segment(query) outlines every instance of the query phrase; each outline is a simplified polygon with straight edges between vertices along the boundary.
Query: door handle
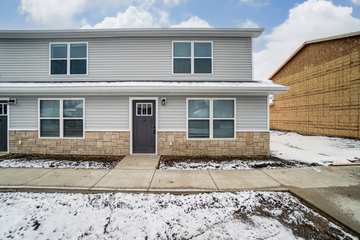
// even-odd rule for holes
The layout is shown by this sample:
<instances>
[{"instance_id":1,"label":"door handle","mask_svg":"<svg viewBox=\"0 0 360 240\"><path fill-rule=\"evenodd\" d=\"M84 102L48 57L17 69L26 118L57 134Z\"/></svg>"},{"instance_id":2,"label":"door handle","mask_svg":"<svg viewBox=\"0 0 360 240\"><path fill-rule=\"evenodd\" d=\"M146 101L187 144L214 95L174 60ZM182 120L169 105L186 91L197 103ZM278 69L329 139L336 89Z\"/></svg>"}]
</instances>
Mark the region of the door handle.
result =
<instances>
[{"instance_id":1,"label":"door handle","mask_svg":"<svg viewBox=\"0 0 360 240\"><path fill-rule=\"evenodd\" d=\"M156 129L157 128L153 127L153 134L156 134Z\"/></svg>"}]
</instances>

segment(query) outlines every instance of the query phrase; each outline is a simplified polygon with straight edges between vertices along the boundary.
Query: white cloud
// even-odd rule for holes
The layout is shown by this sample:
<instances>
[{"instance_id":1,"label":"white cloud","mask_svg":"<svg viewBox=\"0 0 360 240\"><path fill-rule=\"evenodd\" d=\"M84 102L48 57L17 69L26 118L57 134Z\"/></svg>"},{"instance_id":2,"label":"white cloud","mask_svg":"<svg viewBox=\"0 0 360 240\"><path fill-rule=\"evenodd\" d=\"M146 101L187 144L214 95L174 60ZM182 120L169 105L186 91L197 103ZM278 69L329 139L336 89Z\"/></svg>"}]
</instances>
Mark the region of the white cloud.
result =
<instances>
[{"instance_id":1,"label":"white cloud","mask_svg":"<svg viewBox=\"0 0 360 240\"><path fill-rule=\"evenodd\" d=\"M211 27L209 23L205 20L200 18L197 16L193 16L189 18L188 19L177 24L172 25L171 27L178 28L207 28Z\"/></svg>"},{"instance_id":2,"label":"white cloud","mask_svg":"<svg viewBox=\"0 0 360 240\"><path fill-rule=\"evenodd\" d=\"M269 4L270 2L270 0L239 0L240 2L240 3L252 6L264 6Z\"/></svg>"},{"instance_id":3,"label":"white cloud","mask_svg":"<svg viewBox=\"0 0 360 240\"><path fill-rule=\"evenodd\" d=\"M152 12L161 15L160 18L163 18L167 14L154 8L156 4L162 6L174 6L185 2L187 0L21 0L19 7L20 12L27 17L27 19L41 26L66 28L67 27L90 26L83 23L87 21L84 18L80 20L76 17L81 17L82 14L89 10L104 14L114 9L129 6L124 14L128 14L133 13L138 14L133 17L137 21L141 21L141 19L148 21L151 17L142 10L148 10L152 9ZM129 15L123 17L119 15L113 18L120 18L119 21L125 20L124 18L131 20ZM149 25L152 23L144 23L136 22L131 25ZM103 19L107 22L116 20L110 17ZM159 25L163 20L164 19L159 19ZM130 23L123 23L128 25Z\"/></svg>"},{"instance_id":4,"label":"white cloud","mask_svg":"<svg viewBox=\"0 0 360 240\"><path fill-rule=\"evenodd\" d=\"M168 13L164 11L151 11L146 9L142 7L131 6L123 12L118 12L116 16L112 17L106 17L100 22L92 26L87 23L83 20L82 28L126 28L149 27L163 27L186 28L205 28L210 27L208 22L196 16L193 16L179 23L175 24L171 24L169 18Z\"/></svg>"},{"instance_id":5,"label":"white cloud","mask_svg":"<svg viewBox=\"0 0 360 240\"><path fill-rule=\"evenodd\" d=\"M187 1L188 0L162 0L165 5L172 6L181 4Z\"/></svg>"},{"instance_id":6,"label":"white cloud","mask_svg":"<svg viewBox=\"0 0 360 240\"><path fill-rule=\"evenodd\" d=\"M258 28L259 26L257 23L249 19L246 19L245 21L239 24L239 27L244 28Z\"/></svg>"},{"instance_id":7,"label":"white cloud","mask_svg":"<svg viewBox=\"0 0 360 240\"><path fill-rule=\"evenodd\" d=\"M21 0L20 6L19 8L22 13L27 16L28 19L38 24L52 26L58 26L67 27L72 25L74 15L75 15L83 11L86 6L87 0L65 0L61 1L55 0Z\"/></svg>"},{"instance_id":8,"label":"white cloud","mask_svg":"<svg viewBox=\"0 0 360 240\"><path fill-rule=\"evenodd\" d=\"M119 12L116 16L112 17L105 17L102 21L98 23L93 26L95 28L122 28L126 27L130 28L143 27L159 27L167 21L167 20L163 18L167 18L166 14L162 14L158 17L153 16L150 12L142 8L139 8L134 6L130 6L123 12ZM92 26L87 25L82 28L89 28Z\"/></svg>"},{"instance_id":9,"label":"white cloud","mask_svg":"<svg viewBox=\"0 0 360 240\"><path fill-rule=\"evenodd\" d=\"M267 78L280 66L291 53L305 41L323 37L335 35L360 30L360 19L352 16L352 8L333 4L332 2L321 0L309 0L299 5L298 5L290 10L288 18L282 23L276 27L268 34L263 36L261 40L266 42L264 49L255 53L254 56L254 65L255 79L262 79Z\"/></svg>"},{"instance_id":10,"label":"white cloud","mask_svg":"<svg viewBox=\"0 0 360 240\"><path fill-rule=\"evenodd\" d=\"M359 5L360 7L360 0L352 0L352 3L355 5Z\"/></svg>"}]
</instances>

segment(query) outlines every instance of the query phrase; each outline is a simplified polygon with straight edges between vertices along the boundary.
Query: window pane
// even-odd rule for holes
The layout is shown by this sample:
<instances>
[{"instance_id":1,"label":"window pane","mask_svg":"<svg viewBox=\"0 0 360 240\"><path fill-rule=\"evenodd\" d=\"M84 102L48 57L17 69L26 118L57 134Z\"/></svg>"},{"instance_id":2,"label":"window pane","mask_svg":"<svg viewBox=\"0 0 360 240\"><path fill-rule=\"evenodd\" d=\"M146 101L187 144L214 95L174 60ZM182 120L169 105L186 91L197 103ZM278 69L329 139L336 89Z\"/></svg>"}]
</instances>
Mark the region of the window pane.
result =
<instances>
[{"instance_id":1,"label":"window pane","mask_svg":"<svg viewBox=\"0 0 360 240\"><path fill-rule=\"evenodd\" d=\"M87 60L70 60L70 74L86 74L87 69Z\"/></svg>"},{"instance_id":2,"label":"window pane","mask_svg":"<svg viewBox=\"0 0 360 240\"><path fill-rule=\"evenodd\" d=\"M209 118L209 100L189 100L188 113L189 118Z\"/></svg>"},{"instance_id":3,"label":"window pane","mask_svg":"<svg viewBox=\"0 0 360 240\"><path fill-rule=\"evenodd\" d=\"M174 57L191 57L191 43L187 42L178 42L174 43Z\"/></svg>"},{"instance_id":4,"label":"window pane","mask_svg":"<svg viewBox=\"0 0 360 240\"><path fill-rule=\"evenodd\" d=\"M67 74L67 60L51 60L51 74Z\"/></svg>"},{"instance_id":5,"label":"window pane","mask_svg":"<svg viewBox=\"0 0 360 240\"><path fill-rule=\"evenodd\" d=\"M174 59L174 73L191 73L191 59Z\"/></svg>"},{"instance_id":6,"label":"window pane","mask_svg":"<svg viewBox=\"0 0 360 240\"><path fill-rule=\"evenodd\" d=\"M216 138L233 138L234 136L234 121L232 120L214 120L213 125L213 137Z\"/></svg>"},{"instance_id":7,"label":"window pane","mask_svg":"<svg viewBox=\"0 0 360 240\"><path fill-rule=\"evenodd\" d=\"M146 115L146 104L142 104L142 114L143 116Z\"/></svg>"},{"instance_id":8,"label":"window pane","mask_svg":"<svg viewBox=\"0 0 360 240\"><path fill-rule=\"evenodd\" d=\"M59 129L60 129L59 125L59 120L57 119L41 119L40 122L40 136L43 137L58 137L60 136L60 132Z\"/></svg>"},{"instance_id":9,"label":"window pane","mask_svg":"<svg viewBox=\"0 0 360 240\"><path fill-rule=\"evenodd\" d=\"M209 138L210 134L209 133L209 120L189 120L188 127L189 134L189 138Z\"/></svg>"},{"instance_id":10,"label":"window pane","mask_svg":"<svg viewBox=\"0 0 360 240\"><path fill-rule=\"evenodd\" d=\"M194 57L211 57L211 43L194 43Z\"/></svg>"},{"instance_id":11,"label":"window pane","mask_svg":"<svg viewBox=\"0 0 360 240\"><path fill-rule=\"evenodd\" d=\"M40 100L40 117L59 117L59 100Z\"/></svg>"},{"instance_id":12,"label":"window pane","mask_svg":"<svg viewBox=\"0 0 360 240\"><path fill-rule=\"evenodd\" d=\"M83 117L83 101L81 100L64 100L63 103L63 117Z\"/></svg>"},{"instance_id":13,"label":"window pane","mask_svg":"<svg viewBox=\"0 0 360 240\"><path fill-rule=\"evenodd\" d=\"M4 104L3 107L3 114L6 115L7 115L7 104Z\"/></svg>"},{"instance_id":14,"label":"window pane","mask_svg":"<svg viewBox=\"0 0 360 240\"><path fill-rule=\"evenodd\" d=\"M0 104L0 115L3 114L4 114L3 111L3 106L6 106L2 104Z\"/></svg>"},{"instance_id":15,"label":"window pane","mask_svg":"<svg viewBox=\"0 0 360 240\"><path fill-rule=\"evenodd\" d=\"M73 58L86 58L87 56L87 45L85 44L71 44L70 47L70 57Z\"/></svg>"},{"instance_id":16,"label":"window pane","mask_svg":"<svg viewBox=\"0 0 360 240\"><path fill-rule=\"evenodd\" d=\"M147 105L147 115L150 116L152 115L152 104L150 103L148 104Z\"/></svg>"},{"instance_id":17,"label":"window pane","mask_svg":"<svg viewBox=\"0 0 360 240\"><path fill-rule=\"evenodd\" d=\"M141 116L142 112L142 106L141 108L142 104L136 104L137 108L137 115L140 116Z\"/></svg>"},{"instance_id":18,"label":"window pane","mask_svg":"<svg viewBox=\"0 0 360 240\"><path fill-rule=\"evenodd\" d=\"M213 114L214 118L233 118L234 116L234 101L232 100L214 100L213 105Z\"/></svg>"},{"instance_id":19,"label":"window pane","mask_svg":"<svg viewBox=\"0 0 360 240\"><path fill-rule=\"evenodd\" d=\"M194 59L194 73L211 73L212 71L212 60L210 59Z\"/></svg>"},{"instance_id":20,"label":"window pane","mask_svg":"<svg viewBox=\"0 0 360 240\"><path fill-rule=\"evenodd\" d=\"M64 137L83 137L83 120L75 120L65 119L64 122Z\"/></svg>"},{"instance_id":21,"label":"window pane","mask_svg":"<svg viewBox=\"0 0 360 240\"><path fill-rule=\"evenodd\" d=\"M51 47L51 58L67 58L67 45L65 44L52 44Z\"/></svg>"}]
</instances>

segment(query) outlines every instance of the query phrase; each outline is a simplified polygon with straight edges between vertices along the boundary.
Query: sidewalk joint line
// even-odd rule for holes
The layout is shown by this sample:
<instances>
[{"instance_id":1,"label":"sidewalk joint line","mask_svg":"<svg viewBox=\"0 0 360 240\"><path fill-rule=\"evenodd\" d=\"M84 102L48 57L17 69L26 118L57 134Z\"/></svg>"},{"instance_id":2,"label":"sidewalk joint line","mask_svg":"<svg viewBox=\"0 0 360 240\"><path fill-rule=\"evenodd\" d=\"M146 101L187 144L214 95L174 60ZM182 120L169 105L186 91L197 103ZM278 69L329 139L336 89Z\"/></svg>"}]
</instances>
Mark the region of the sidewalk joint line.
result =
<instances>
[{"instance_id":1,"label":"sidewalk joint line","mask_svg":"<svg viewBox=\"0 0 360 240\"><path fill-rule=\"evenodd\" d=\"M218 186L213 178L213 175L212 177L211 173L209 169L207 171L209 175L217 190L220 190Z\"/></svg>"},{"instance_id":2,"label":"sidewalk joint line","mask_svg":"<svg viewBox=\"0 0 360 240\"><path fill-rule=\"evenodd\" d=\"M279 186L285 186L285 187L288 185L285 185L270 175L266 173L263 169L260 169L261 172L265 174L265 175L269 177L273 180L279 184L281 185Z\"/></svg>"},{"instance_id":3,"label":"sidewalk joint line","mask_svg":"<svg viewBox=\"0 0 360 240\"><path fill-rule=\"evenodd\" d=\"M147 189L147 191L151 191L150 190L152 183L155 173L157 170L158 169L154 169L153 173L151 177L149 185Z\"/></svg>"},{"instance_id":4,"label":"sidewalk joint line","mask_svg":"<svg viewBox=\"0 0 360 240\"><path fill-rule=\"evenodd\" d=\"M112 171L113 171L114 167L113 169L108 170L108 172L103 175L103 176L99 178L99 180L95 182L92 186L91 186L86 189L90 189L89 190L94 188L95 186L96 185L106 176Z\"/></svg>"},{"instance_id":5,"label":"sidewalk joint line","mask_svg":"<svg viewBox=\"0 0 360 240\"><path fill-rule=\"evenodd\" d=\"M30 182L34 181L43 177L49 173L53 172L55 170L53 169L46 169L44 173L40 174L41 175L33 178L32 178L29 180L23 183L25 185L29 184Z\"/></svg>"}]
</instances>

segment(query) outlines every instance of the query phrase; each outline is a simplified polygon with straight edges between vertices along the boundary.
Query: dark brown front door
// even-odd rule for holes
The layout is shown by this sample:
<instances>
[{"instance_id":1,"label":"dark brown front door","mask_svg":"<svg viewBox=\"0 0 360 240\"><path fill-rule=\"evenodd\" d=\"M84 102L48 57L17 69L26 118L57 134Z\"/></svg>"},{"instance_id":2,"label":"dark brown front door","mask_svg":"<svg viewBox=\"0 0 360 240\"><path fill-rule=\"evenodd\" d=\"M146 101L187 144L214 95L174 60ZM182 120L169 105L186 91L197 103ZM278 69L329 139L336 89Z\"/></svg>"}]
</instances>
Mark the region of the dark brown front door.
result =
<instances>
[{"instance_id":1,"label":"dark brown front door","mask_svg":"<svg viewBox=\"0 0 360 240\"><path fill-rule=\"evenodd\" d=\"M4 104L0 103L0 152L9 150L8 149L8 113L7 104Z\"/></svg>"},{"instance_id":2,"label":"dark brown front door","mask_svg":"<svg viewBox=\"0 0 360 240\"><path fill-rule=\"evenodd\" d=\"M133 100L132 110L133 114L132 119L132 125L133 153L156 153L156 143L155 145L156 137L156 109L155 100Z\"/></svg>"}]
</instances>

